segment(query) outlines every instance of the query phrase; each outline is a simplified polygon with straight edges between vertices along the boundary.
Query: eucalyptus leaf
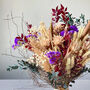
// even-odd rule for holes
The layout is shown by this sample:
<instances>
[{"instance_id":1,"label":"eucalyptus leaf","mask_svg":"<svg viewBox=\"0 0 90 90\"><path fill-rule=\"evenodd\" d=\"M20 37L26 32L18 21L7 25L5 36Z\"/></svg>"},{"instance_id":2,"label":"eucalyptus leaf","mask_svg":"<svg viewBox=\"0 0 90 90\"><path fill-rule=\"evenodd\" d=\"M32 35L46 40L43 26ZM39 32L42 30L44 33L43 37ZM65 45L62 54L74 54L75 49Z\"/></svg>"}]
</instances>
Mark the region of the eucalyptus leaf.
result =
<instances>
[{"instance_id":1,"label":"eucalyptus leaf","mask_svg":"<svg viewBox=\"0 0 90 90\"><path fill-rule=\"evenodd\" d=\"M51 80L51 85L53 85L53 81L55 80Z\"/></svg>"},{"instance_id":2,"label":"eucalyptus leaf","mask_svg":"<svg viewBox=\"0 0 90 90\"><path fill-rule=\"evenodd\" d=\"M39 73L38 70L38 66L37 68L35 64L30 64L26 61L22 60L17 60L18 64L18 65L9 66L7 69L7 71L15 70L19 68L25 70L27 70L29 68L32 72L36 72Z\"/></svg>"},{"instance_id":3,"label":"eucalyptus leaf","mask_svg":"<svg viewBox=\"0 0 90 90\"><path fill-rule=\"evenodd\" d=\"M90 67L88 70L89 74L90 72Z\"/></svg>"},{"instance_id":4,"label":"eucalyptus leaf","mask_svg":"<svg viewBox=\"0 0 90 90\"><path fill-rule=\"evenodd\" d=\"M65 88L65 89L69 87L65 84L64 84L63 88Z\"/></svg>"}]
</instances>

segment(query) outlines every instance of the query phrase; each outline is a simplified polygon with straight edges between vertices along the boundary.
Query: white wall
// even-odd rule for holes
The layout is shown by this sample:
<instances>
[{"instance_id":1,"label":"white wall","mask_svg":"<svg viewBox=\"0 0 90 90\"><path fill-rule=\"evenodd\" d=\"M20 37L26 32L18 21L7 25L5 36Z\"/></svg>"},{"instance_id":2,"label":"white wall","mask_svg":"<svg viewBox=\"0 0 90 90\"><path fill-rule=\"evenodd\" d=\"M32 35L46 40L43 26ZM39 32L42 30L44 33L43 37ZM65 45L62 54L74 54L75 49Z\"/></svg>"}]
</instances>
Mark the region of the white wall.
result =
<instances>
[{"instance_id":1,"label":"white wall","mask_svg":"<svg viewBox=\"0 0 90 90\"><path fill-rule=\"evenodd\" d=\"M69 11L74 15L72 16L78 16L82 13L85 14L87 19L90 19L90 0L0 0L0 51L1 55L3 53L9 53L10 47L10 42L9 44L10 36L8 28L8 24L7 21L3 20L7 18L7 15L11 16L10 15L12 10L13 17L14 16L22 16L22 12L24 16L24 20L29 22L33 24L33 26L39 26L39 24L41 20L45 22L47 26L48 27L50 23L51 17L51 9L54 8L61 3L65 6L67 6ZM6 69L8 66L9 65L11 65L15 63L16 63L17 58L13 58L8 56L4 56L0 55L0 79L11 79L15 78L13 79L24 78L29 78L28 73L24 71L16 70L18 71L7 72ZM16 34L16 28L12 23L10 20L9 24L10 22L10 31L12 39L12 44L14 39L14 38ZM20 19L15 19L16 23L17 22L20 32L21 32L21 25L20 27L21 22ZM86 75L88 76L81 79L90 79L90 75ZM17 54L17 53L13 51L13 53Z\"/></svg>"}]
</instances>

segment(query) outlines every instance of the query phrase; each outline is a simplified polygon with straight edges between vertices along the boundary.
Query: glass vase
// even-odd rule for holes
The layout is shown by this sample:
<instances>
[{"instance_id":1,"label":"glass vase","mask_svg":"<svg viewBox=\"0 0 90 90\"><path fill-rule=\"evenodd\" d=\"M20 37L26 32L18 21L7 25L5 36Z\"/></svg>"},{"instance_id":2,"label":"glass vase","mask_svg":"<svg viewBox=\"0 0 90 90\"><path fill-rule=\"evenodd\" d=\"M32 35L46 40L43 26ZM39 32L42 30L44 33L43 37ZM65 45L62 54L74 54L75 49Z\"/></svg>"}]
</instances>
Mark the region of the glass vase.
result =
<instances>
[{"instance_id":1,"label":"glass vase","mask_svg":"<svg viewBox=\"0 0 90 90\"><path fill-rule=\"evenodd\" d=\"M60 87L57 89L53 89L56 90L69 90L69 88L65 88L67 89Z\"/></svg>"}]
</instances>

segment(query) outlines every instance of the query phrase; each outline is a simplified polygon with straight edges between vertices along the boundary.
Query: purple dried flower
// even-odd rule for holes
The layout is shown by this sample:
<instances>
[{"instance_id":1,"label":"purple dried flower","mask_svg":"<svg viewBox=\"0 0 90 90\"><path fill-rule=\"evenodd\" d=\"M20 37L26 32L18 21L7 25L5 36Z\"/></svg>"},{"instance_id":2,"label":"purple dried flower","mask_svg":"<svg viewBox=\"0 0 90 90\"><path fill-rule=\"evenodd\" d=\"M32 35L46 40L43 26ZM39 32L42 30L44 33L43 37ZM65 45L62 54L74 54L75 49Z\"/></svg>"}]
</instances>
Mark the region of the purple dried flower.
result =
<instances>
[{"instance_id":1,"label":"purple dried flower","mask_svg":"<svg viewBox=\"0 0 90 90\"><path fill-rule=\"evenodd\" d=\"M57 51L58 52L52 51L48 52L46 55L49 59L50 64L55 64L56 60L59 60L60 58L61 53Z\"/></svg>"},{"instance_id":2,"label":"purple dried flower","mask_svg":"<svg viewBox=\"0 0 90 90\"><path fill-rule=\"evenodd\" d=\"M30 34L25 37L28 38L32 35Z\"/></svg>"},{"instance_id":3,"label":"purple dried flower","mask_svg":"<svg viewBox=\"0 0 90 90\"><path fill-rule=\"evenodd\" d=\"M33 37L37 38L37 35L34 35L30 34L26 36L26 38Z\"/></svg>"},{"instance_id":4,"label":"purple dried flower","mask_svg":"<svg viewBox=\"0 0 90 90\"><path fill-rule=\"evenodd\" d=\"M12 48L15 49L15 45L12 45Z\"/></svg>"},{"instance_id":5,"label":"purple dried flower","mask_svg":"<svg viewBox=\"0 0 90 90\"><path fill-rule=\"evenodd\" d=\"M64 36L65 31L64 30L60 32L60 36Z\"/></svg>"},{"instance_id":6,"label":"purple dried flower","mask_svg":"<svg viewBox=\"0 0 90 90\"><path fill-rule=\"evenodd\" d=\"M78 32L78 28L74 25L71 25L68 31L69 34L74 34L74 32ZM60 32L60 36L64 36L65 31L64 30Z\"/></svg>"},{"instance_id":7,"label":"purple dried flower","mask_svg":"<svg viewBox=\"0 0 90 90\"><path fill-rule=\"evenodd\" d=\"M37 38L37 35L30 34L26 36L25 37L22 33L20 38L20 36L16 37L15 37L14 41L14 45L12 45L12 49L13 47L15 49L18 45L18 47L24 44L24 43L28 43L28 39L29 37L33 37Z\"/></svg>"},{"instance_id":8,"label":"purple dried flower","mask_svg":"<svg viewBox=\"0 0 90 90\"><path fill-rule=\"evenodd\" d=\"M71 25L69 29L69 31L72 30L76 31L77 32L78 32L78 28L74 25Z\"/></svg>"},{"instance_id":9,"label":"purple dried flower","mask_svg":"<svg viewBox=\"0 0 90 90\"><path fill-rule=\"evenodd\" d=\"M54 50L53 52L51 51L45 55L49 58L50 58L55 55L55 54Z\"/></svg>"},{"instance_id":10,"label":"purple dried flower","mask_svg":"<svg viewBox=\"0 0 90 90\"><path fill-rule=\"evenodd\" d=\"M20 39L15 38L15 41L14 39L15 46L19 46L18 41L20 41Z\"/></svg>"},{"instance_id":11,"label":"purple dried flower","mask_svg":"<svg viewBox=\"0 0 90 90\"><path fill-rule=\"evenodd\" d=\"M50 64L54 64L56 60L56 58L54 57L50 59L49 62Z\"/></svg>"},{"instance_id":12,"label":"purple dried flower","mask_svg":"<svg viewBox=\"0 0 90 90\"><path fill-rule=\"evenodd\" d=\"M31 35L36 38L37 38L37 35Z\"/></svg>"},{"instance_id":13,"label":"purple dried flower","mask_svg":"<svg viewBox=\"0 0 90 90\"><path fill-rule=\"evenodd\" d=\"M68 31L69 34L73 34L74 32L74 30L72 30Z\"/></svg>"}]
</instances>

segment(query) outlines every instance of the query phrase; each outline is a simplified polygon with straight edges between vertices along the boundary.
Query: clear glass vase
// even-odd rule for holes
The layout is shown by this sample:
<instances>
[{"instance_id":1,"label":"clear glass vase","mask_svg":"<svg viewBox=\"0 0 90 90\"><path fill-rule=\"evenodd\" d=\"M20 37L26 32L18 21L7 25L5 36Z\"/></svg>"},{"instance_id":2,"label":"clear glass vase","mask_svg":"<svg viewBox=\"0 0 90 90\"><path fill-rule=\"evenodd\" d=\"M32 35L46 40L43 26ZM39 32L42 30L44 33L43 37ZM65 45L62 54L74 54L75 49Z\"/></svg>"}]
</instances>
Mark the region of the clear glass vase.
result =
<instances>
[{"instance_id":1,"label":"clear glass vase","mask_svg":"<svg viewBox=\"0 0 90 90\"><path fill-rule=\"evenodd\" d=\"M69 88L63 89L65 88L60 87L57 89L53 89L56 90L69 90Z\"/></svg>"}]
</instances>

